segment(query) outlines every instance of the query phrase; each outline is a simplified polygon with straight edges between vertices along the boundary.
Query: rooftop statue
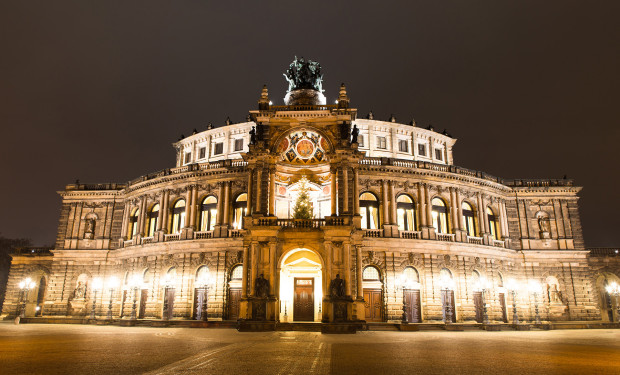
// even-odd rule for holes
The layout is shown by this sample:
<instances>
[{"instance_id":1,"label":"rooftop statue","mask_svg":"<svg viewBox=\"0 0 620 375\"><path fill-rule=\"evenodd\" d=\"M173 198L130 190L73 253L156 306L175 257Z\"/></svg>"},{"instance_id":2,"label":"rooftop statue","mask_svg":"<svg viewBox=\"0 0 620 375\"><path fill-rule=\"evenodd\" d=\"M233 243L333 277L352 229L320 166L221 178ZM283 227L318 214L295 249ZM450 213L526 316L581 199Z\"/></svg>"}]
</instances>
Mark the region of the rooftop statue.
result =
<instances>
[{"instance_id":1,"label":"rooftop statue","mask_svg":"<svg viewBox=\"0 0 620 375\"><path fill-rule=\"evenodd\" d=\"M289 84L288 92L300 89L312 89L321 92L325 91L322 88L323 75L321 73L321 67L319 63L311 60L306 60L302 57L298 59L295 55L294 61L292 62L284 75Z\"/></svg>"}]
</instances>

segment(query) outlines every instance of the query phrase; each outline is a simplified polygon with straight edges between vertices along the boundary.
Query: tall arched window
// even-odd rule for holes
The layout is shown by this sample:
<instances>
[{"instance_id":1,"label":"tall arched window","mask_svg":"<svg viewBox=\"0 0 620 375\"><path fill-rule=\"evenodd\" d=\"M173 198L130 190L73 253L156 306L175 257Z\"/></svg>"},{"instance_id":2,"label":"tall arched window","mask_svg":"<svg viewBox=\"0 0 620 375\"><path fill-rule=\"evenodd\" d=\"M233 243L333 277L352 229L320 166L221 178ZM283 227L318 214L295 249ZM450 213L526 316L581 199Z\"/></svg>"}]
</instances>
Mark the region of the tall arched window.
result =
<instances>
[{"instance_id":1,"label":"tall arched window","mask_svg":"<svg viewBox=\"0 0 620 375\"><path fill-rule=\"evenodd\" d=\"M137 234L138 228L137 229L140 211L139 209L135 209L132 214L131 214L129 219L127 235L128 235L128 239L131 239Z\"/></svg>"},{"instance_id":2,"label":"tall arched window","mask_svg":"<svg viewBox=\"0 0 620 375\"><path fill-rule=\"evenodd\" d=\"M376 267L372 266L368 266L364 268L362 275L362 279L365 281L379 281L380 279L380 275L379 271Z\"/></svg>"},{"instance_id":3,"label":"tall arched window","mask_svg":"<svg viewBox=\"0 0 620 375\"><path fill-rule=\"evenodd\" d=\"M247 215L247 194L242 192L235 200L233 204L233 229L239 229L243 228L243 217Z\"/></svg>"},{"instance_id":4,"label":"tall arched window","mask_svg":"<svg viewBox=\"0 0 620 375\"><path fill-rule=\"evenodd\" d=\"M447 219L447 210L445 202L441 199L436 197L432 199L431 206L432 204L432 213L433 225L435 229L436 233L449 233L449 229Z\"/></svg>"},{"instance_id":5,"label":"tall arched window","mask_svg":"<svg viewBox=\"0 0 620 375\"><path fill-rule=\"evenodd\" d=\"M365 192L360 195L360 211L362 222L362 229L379 229L379 203L375 195L369 192Z\"/></svg>"},{"instance_id":6,"label":"tall arched window","mask_svg":"<svg viewBox=\"0 0 620 375\"><path fill-rule=\"evenodd\" d=\"M397 221L399 230L408 231L413 231L416 229L415 220L415 207L412 199L408 195L402 194L397 197Z\"/></svg>"},{"instance_id":7,"label":"tall arched window","mask_svg":"<svg viewBox=\"0 0 620 375\"><path fill-rule=\"evenodd\" d=\"M243 275L243 266L241 265L237 265L231 270L231 274L230 279L233 280L241 280Z\"/></svg>"},{"instance_id":8,"label":"tall arched window","mask_svg":"<svg viewBox=\"0 0 620 375\"><path fill-rule=\"evenodd\" d=\"M186 204L184 199L179 199L174 205L172 214L172 218L171 233L180 233L182 229L185 225L185 214L186 216L185 208Z\"/></svg>"},{"instance_id":9,"label":"tall arched window","mask_svg":"<svg viewBox=\"0 0 620 375\"><path fill-rule=\"evenodd\" d=\"M149 237L153 236L157 228L157 224L159 213L159 204L155 204L151 209L148 215L147 230L147 237Z\"/></svg>"},{"instance_id":10,"label":"tall arched window","mask_svg":"<svg viewBox=\"0 0 620 375\"><path fill-rule=\"evenodd\" d=\"M201 206L200 222L199 231L209 231L213 230L216 223L217 213L217 199L213 196L208 196L203 199Z\"/></svg>"},{"instance_id":11,"label":"tall arched window","mask_svg":"<svg viewBox=\"0 0 620 375\"><path fill-rule=\"evenodd\" d=\"M403 273L404 277L408 283L412 283L412 285L416 285L416 283L419 289L419 274L417 270L413 267L409 266L404 269Z\"/></svg>"},{"instance_id":12,"label":"tall arched window","mask_svg":"<svg viewBox=\"0 0 620 375\"><path fill-rule=\"evenodd\" d=\"M499 234L497 228L497 224L496 217L493 211L490 207L486 207L489 228L491 236L496 240L499 240Z\"/></svg>"},{"instance_id":13,"label":"tall arched window","mask_svg":"<svg viewBox=\"0 0 620 375\"><path fill-rule=\"evenodd\" d=\"M463 219L466 230L468 236L476 236L475 223L475 216L473 207L467 202L463 202L462 207Z\"/></svg>"}]
</instances>

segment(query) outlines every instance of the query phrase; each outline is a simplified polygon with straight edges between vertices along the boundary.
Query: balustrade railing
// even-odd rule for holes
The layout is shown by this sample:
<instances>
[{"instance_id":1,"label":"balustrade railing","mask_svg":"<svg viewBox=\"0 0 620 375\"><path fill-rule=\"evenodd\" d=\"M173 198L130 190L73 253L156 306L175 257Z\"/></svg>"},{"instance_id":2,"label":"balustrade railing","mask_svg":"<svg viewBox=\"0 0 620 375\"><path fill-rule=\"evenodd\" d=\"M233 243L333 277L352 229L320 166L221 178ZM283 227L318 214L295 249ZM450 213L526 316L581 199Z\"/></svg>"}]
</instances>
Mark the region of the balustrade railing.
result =
<instances>
[{"instance_id":1,"label":"balustrade railing","mask_svg":"<svg viewBox=\"0 0 620 375\"><path fill-rule=\"evenodd\" d=\"M450 242L454 242L455 240L455 234L445 233L437 233L437 240L441 241Z\"/></svg>"},{"instance_id":2,"label":"balustrade railing","mask_svg":"<svg viewBox=\"0 0 620 375\"><path fill-rule=\"evenodd\" d=\"M473 244L482 245L483 243L483 239L482 237L468 236L467 237L467 241L468 243Z\"/></svg>"},{"instance_id":3,"label":"balustrade railing","mask_svg":"<svg viewBox=\"0 0 620 375\"><path fill-rule=\"evenodd\" d=\"M243 231L240 229L229 229L228 232L228 237L234 238L238 238L243 237Z\"/></svg>"},{"instance_id":4,"label":"balustrade railing","mask_svg":"<svg viewBox=\"0 0 620 375\"><path fill-rule=\"evenodd\" d=\"M178 233L174 234L164 234L164 241L179 241L180 239L180 234Z\"/></svg>"},{"instance_id":5,"label":"balustrade railing","mask_svg":"<svg viewBox=\"0 0 620 375\"><path fill-rule=\"evenodd\" d=\"M420 239L421 237L421 232L419 231L400 231L400 238L407 239Z\"/></svg>"},{"instance_id":6,"label":"balustrade railing","mask_svg":"<svg viewBox=\"0 0 620 375\"><path fill-rule=\"evenodd\" d=\"M620 256L620 249L618 248L591 248L590 251L590 255L593 256Z\"/></svg>"},{"instance_id":7,"label":"balustrade railing","mask_svg":"<svg viewBox=\"0 0 620 375\"><path fill-rule=\"evenodd\" d=\"M505 248L505 241L501 240L493 240L493 246L498 247Z\"/></svg>"},{"instance_id":8,"label":"balustrade railing","mask_svg":"<svg viewBox=\"0 0 620 375\"><path fill-rule=\"evenodd\" d=\"M194 239L208 239L213 238L213 231L198 231L194 232Z\"/></svg>"},{"instance_id":9,"label":"balustrade railing","mask_svg":"<svg viewBox=\"0 0 620 375\"><path fill-rule=\"evenodd\" d=\"M310 228L317 229L325 226L325 219L277 219L277 225L283 228Z\"/></svg>"},{"instance_id":10,"label":"balustrade railing","mask_svg":"<svg viewBox=\"0 0 620 375\"><path fill-rule=\"evenodd\" d=\"M127 247L135 245L134 244L134 240L132 239L128 240L124 240L123 243L123 247Z\"/></svg>"},{"instance_id":11,"label":"balustrade railing","mask_svg":"<svg viewBox=\"0 0 620 375\"><path fill-rule=\"evenodd\" d=\"M368 237L379 238L383 237L383 233L384 233L383 229L366 229L365 228L364 237Z\"/></svg>"},{"instance_id":12,"label":"balustrade railing","mask_svg":"<svg viewBox=\"0 0 620 375\"><path fill-rule=\"evenodd\" d=\"M154 242L154 237L152 236L148 236L150 237L143 237L141 240L141 244L148 244Z\"/></svg>"}]
</instances>

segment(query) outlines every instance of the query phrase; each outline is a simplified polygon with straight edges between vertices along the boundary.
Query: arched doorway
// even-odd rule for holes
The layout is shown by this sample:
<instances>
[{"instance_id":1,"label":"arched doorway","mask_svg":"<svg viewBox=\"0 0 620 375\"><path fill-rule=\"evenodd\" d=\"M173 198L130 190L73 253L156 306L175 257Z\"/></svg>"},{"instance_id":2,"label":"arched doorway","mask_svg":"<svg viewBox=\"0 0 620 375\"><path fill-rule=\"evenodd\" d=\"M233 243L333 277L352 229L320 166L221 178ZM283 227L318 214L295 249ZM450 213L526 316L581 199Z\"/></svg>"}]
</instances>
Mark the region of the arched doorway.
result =
<instances>
[{"instance_id":1,"label":"arched doorway","mask_svg":"<svg viewBox=\"0 0 620 375\"><path fill-rule=\"evenodd\" d=\"M163 280L164 288L163 315L162 313L163 319L168 320L172 319L174 315L174 308L175 292L176 280L177 276L175 267L171 267L167 272Z\"/></svg>"},{"instance_id":2,"label":"arched doorway","mask_svg":"<svg viewBox=\"0 0 620 375\"><path fill-rule=\"evenodd\" d=\"M242 288L243 266L240 264L236 264L238 265L233 266L231 270L228 285L228 302L227 311L229 320L238 320L240 311L240 301L242 292Z\"/></svg>"},{"instance_id":3,"label":"arched doorway","mask_svg":"<svg viewBox=\"0 0 620 375\"><path fill-rule=\"evenodd\" d=\"M323 295L322 286L322 262L318 255L312 251L307 249L295 249L286 254L282 259L280 266L280 321L286 322L295 321L302 321L319 322L321 319L322 299Z\"/></svg>"},{"instance_id":4,"label":"arched doorway","mask_svg":"<svg viewBox=\"0 0 620 375\"><path fill-rule=\"evenodd\" d=\"M363 270L362 274L364 302L365 308L365 320L369 322L379 322L383 321L383 285L380 272L378 268L374 266L366 266Z\"/></svg>"},{"instance_id":5,"label":"arched doorway","mask_svg":"<svg viewBox=\"0 0 620 375\"><path fill-rule=\"evenodd\" d=\"M613 283L620 284L620 278L611 273L605 273L597 279L596 284L600 299L599 303L601 307L601 317L604 322L614 322L618 321L618 317L616 315L618 312L618 307L617 305L620 301L612 296L607 290L607 287Z\"/></svg>"},{"instance_id":6,"label":"arched doorway","mask_svg":"<svg viewBox=\"0 0 620 375\"><path fill-rule=\"evenodd\" d=\"M45 296L46 289L46 285L47 285L45 276L41 276L39 280L36 296L35 316L41 316L43 311L43 304Z\"/></svg>"}]
</instances>

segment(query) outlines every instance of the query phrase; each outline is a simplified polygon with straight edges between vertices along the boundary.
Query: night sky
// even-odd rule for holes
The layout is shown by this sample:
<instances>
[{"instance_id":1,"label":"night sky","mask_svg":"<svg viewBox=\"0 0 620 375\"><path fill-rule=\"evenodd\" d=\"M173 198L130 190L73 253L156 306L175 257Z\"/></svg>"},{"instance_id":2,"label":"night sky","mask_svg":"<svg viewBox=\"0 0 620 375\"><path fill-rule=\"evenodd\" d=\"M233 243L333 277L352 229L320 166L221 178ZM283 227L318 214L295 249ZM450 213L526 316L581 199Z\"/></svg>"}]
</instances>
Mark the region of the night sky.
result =
<instances>
[{"instance_id":1,"label":"night sky","mask_svg":"<svg viewBox=\"0 0 620 375\"><path fill-rule=\"evenodd\" d=\"M432 123L436 130L447 129L458 141L454 150L455 164L506 178L560 178L565 174L583 188L580 205L587 246L618 246L620 172L618 158L620 91L620 1L495 1L328 1L255 1L159 0L51 1L5 0L0 2L0 159L2 168L0 236L31 238L36 246L54 243L61 199L56 192L73 182L123 182L154 171L174 166L175 156L171 143L195 129L205 130L209 122L221 127L228 116L235 122L243 122L248 110L255 109L262 85L267 83L273 104L282 104L287 84L282 74L296 54L322 63L328 104L335 100L339 84L345 81L352 104L362 116L372 109L376 119L387 120L392 112L402 124L414 118L421 127Z\"/></svg>"}]
</instances>

